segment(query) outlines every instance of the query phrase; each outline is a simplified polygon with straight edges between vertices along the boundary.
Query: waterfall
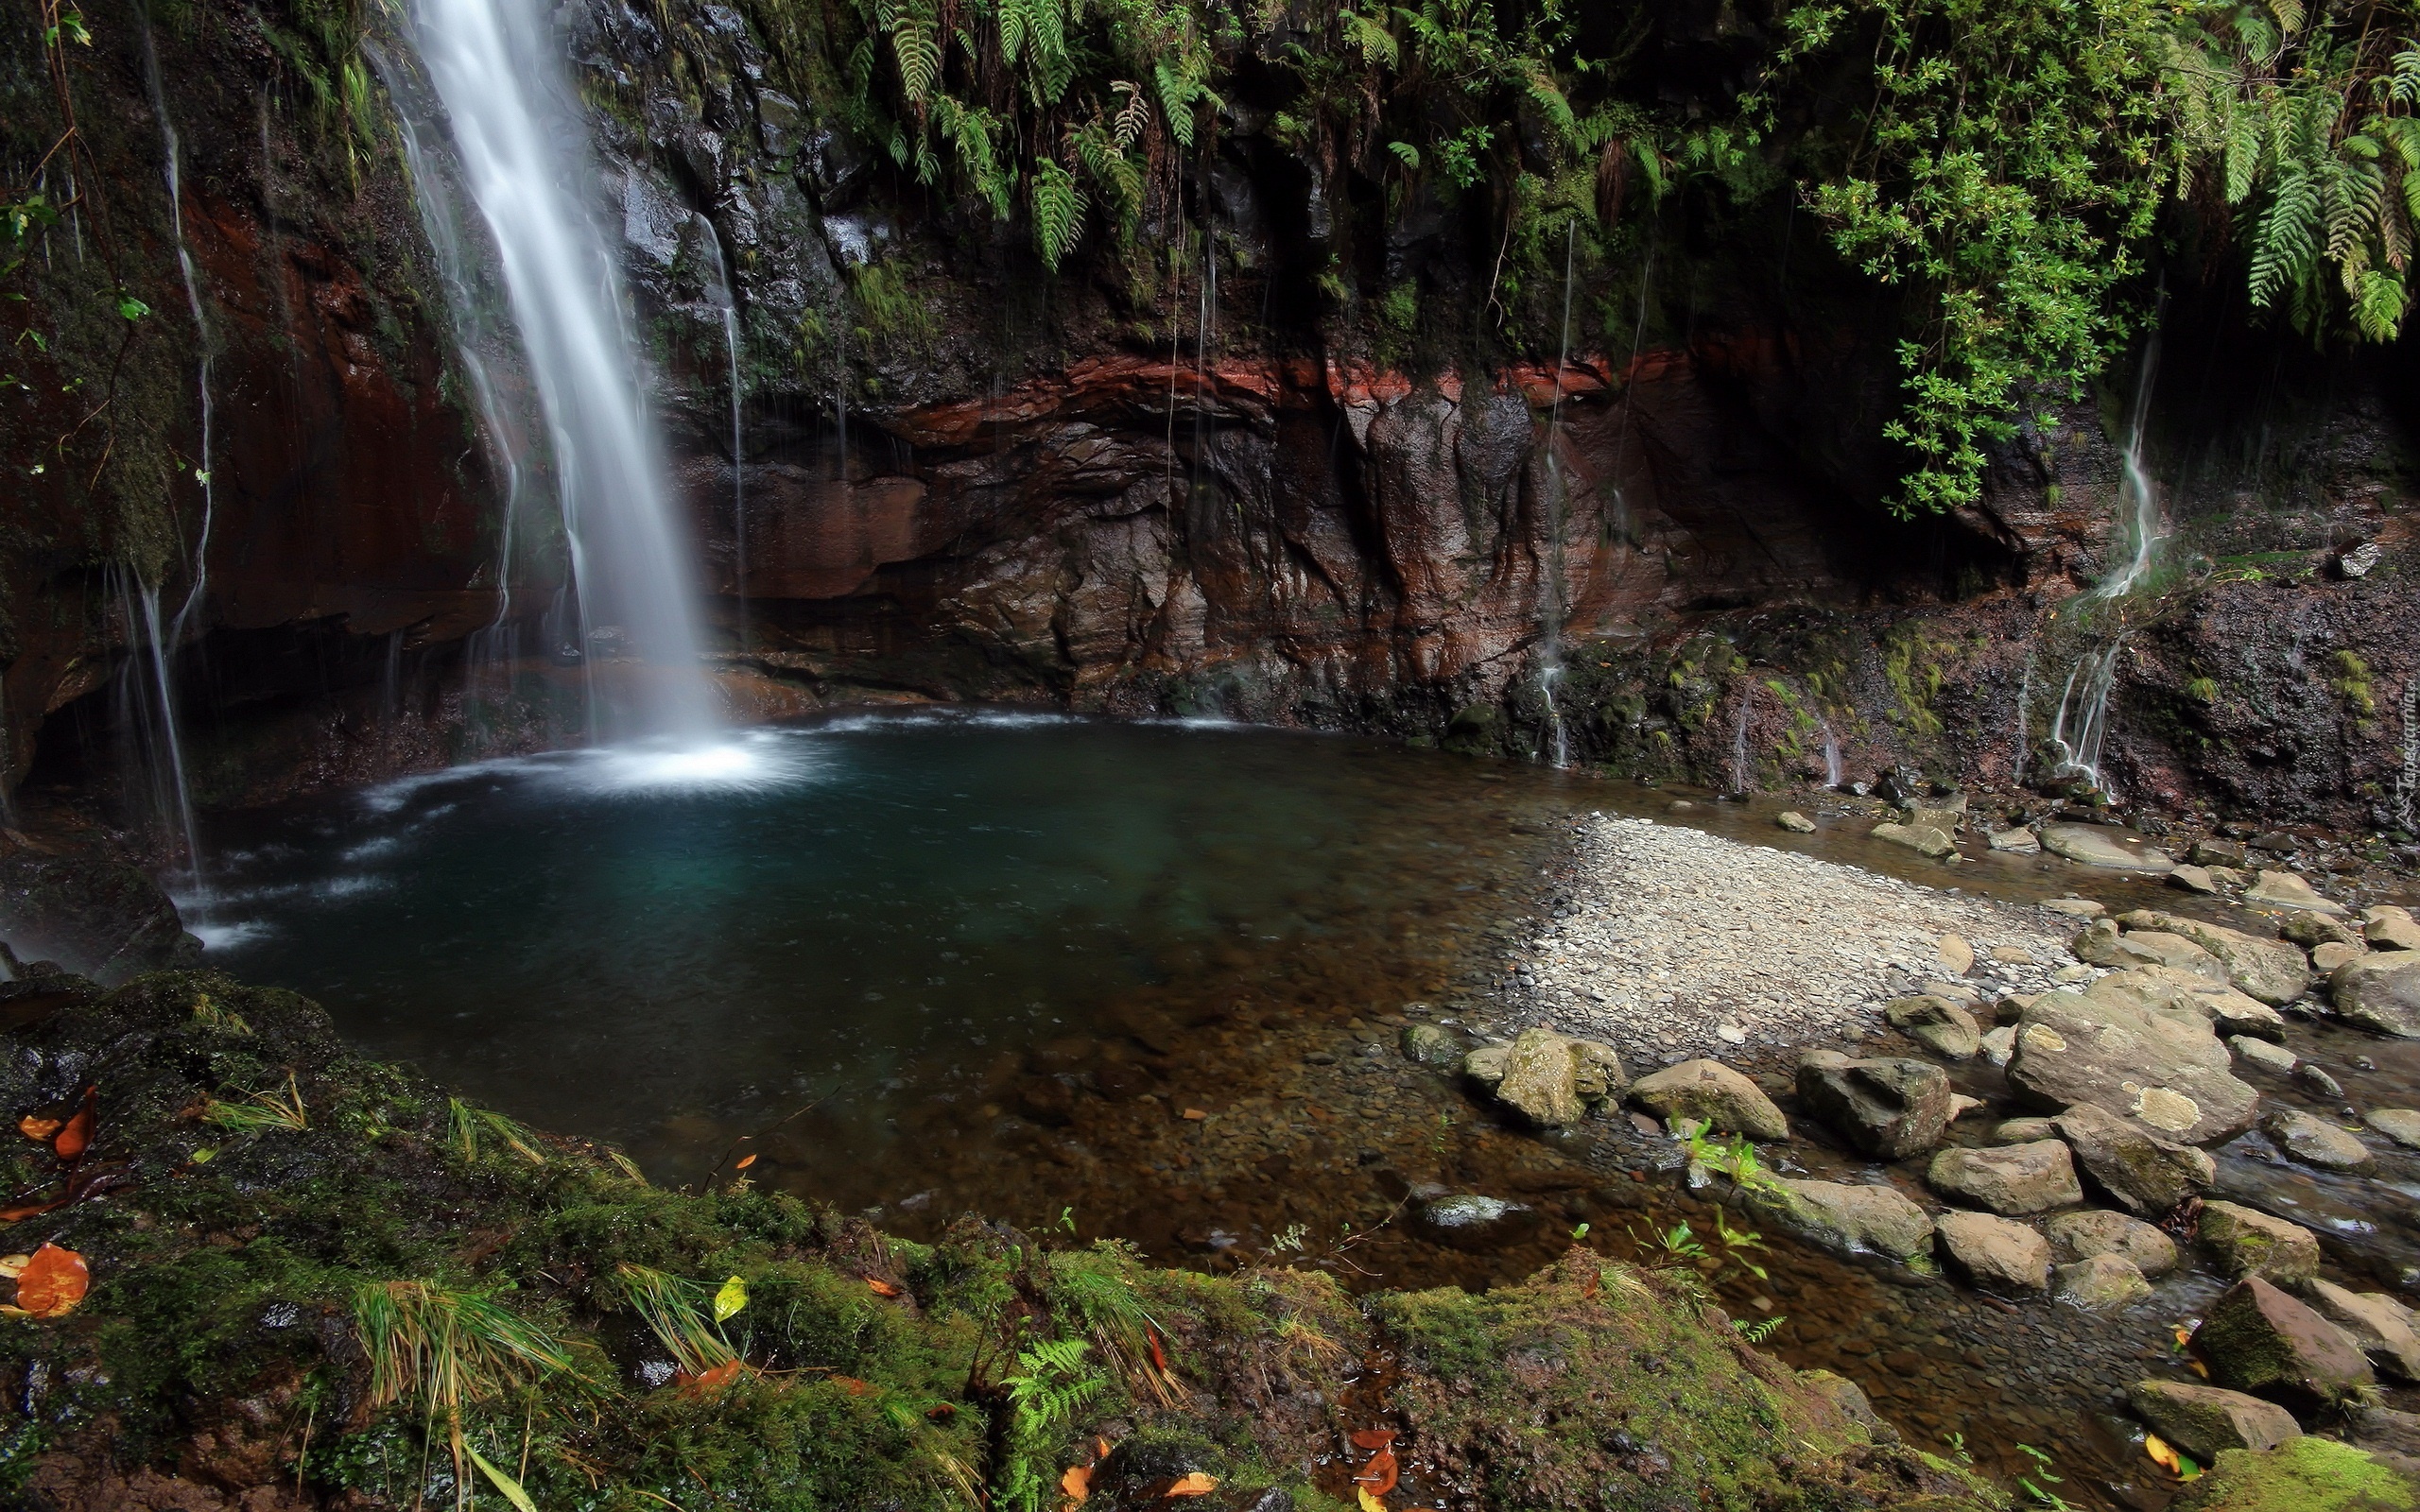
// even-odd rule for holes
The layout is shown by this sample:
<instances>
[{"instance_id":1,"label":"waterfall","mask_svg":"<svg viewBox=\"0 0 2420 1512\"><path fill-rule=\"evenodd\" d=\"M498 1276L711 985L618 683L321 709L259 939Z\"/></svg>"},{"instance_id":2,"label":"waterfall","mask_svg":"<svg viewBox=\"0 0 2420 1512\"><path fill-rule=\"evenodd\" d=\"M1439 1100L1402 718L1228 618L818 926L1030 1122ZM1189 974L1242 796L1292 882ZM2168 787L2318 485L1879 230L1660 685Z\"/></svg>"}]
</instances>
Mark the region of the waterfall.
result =
<instances>
[{"instance_id":1,"label":"waterfall","mask_svg":"<svg viewBox=\"0 0 2420 1512\"><path fill-rule=\"evenodd\" d=\"M1825 786L1836 790L1841 783L1843 773L1842 760L1837 737L1827 719L1819 714L1818 721L1824 743L1823 750L1825 765Z\"/></svg>"},{"instance_id":2,"label":"waterfall","mask_svg":"<svg viewBox=\"0 0 2420 1512\"><path fill-rule=\"evenodd\" d=\"M1549 725L1551 762L1558 768L1568 765L1567 734L1552 692L1562 671L1561 651L1565 612L1565 552L1564 537L1568 511L1567 488L1558 448L1560 411L1568 357L1576 242L1576 220L1566 223L1566 263L1558 360L1546 439L1546 458L1548 480L1548 581L1541 609L1540 686Z\"/></svg>"},{"instance_id":3,"label":"waterfall","mask_svg":"<svg viewBox=\"0 0 2420 1512\"><path fill-rule=\"evenodd\" d=\"M735 275L721 238L709 220L705 222L717 254L719 285L717 301L727 350L735 536L734 588L738 612L738 646L743 653L750 649L749 599L747 581L747 522L744 482L743 399L740 329Z\"/></svg>"},{"instance_id":4,"label":"waterfall","mask_svg":"<svg viewBox=\"0 0 2420 1512\"><path fill-rule=\"evenodd\" d=\"M2012 785L2021 785L2030 744L2029 710L2032 690L2033 654L2030 648L2022 664L2019 693L2014 709L2014 728L2011 780Z\"/></svg>"},{"instance_id":5,"label":"waterfall","mask_svg":"<svg viewBox=\"0 0 2420 1512\"><path fill-rule=\"evenodd\" d=\"M2162 534L2157 498L2144 460L2145 430L2161 352L2156 315L2139 370L2124 444L2120 511L2128 534L2128 555L2077 601L2078 617L2089 630L2088 617L2098 608L2120 602L2149 576ZM2059 754L2054 776L2083 778L2097 789L2107 790L2100 758L2108 725L2108 703L2115 686L2120 655L2132 628L2123 622L2122 611L2116 630L2081 653L2066 681L2048 739Z\"/></svg>"},{"instance_id":6,"label":"waterfall","mask_svg":"<svg viewBox=\"0 0 2420 1512\"><path fill-rule=\"evenodd\" d=\"M183 847L191 891L199 901L207 902L207 890L178 721L156 585L143 583L131 568L112 563L107 570L129 640L140 634L142 643L120 674L116 696L118 727L131 744L130 765L149 787L153 812L162 824L173 827Z\"/></svg>"},{"instance_id":7,"label":"waterfall","mask_svg":"<svg viewBox=\"0 0 2420 1512\"><path fill-rule=\"evenodd\" d=\"M194 472L202 492L202 519L191 559L188 592L170 627L170 644L182 645L189 621L202 602L207 589L208 556L215 513L215 487L213 473L214 406L212 382L214 338L201 298L199 275L184 235L182 217L181 144L167 109L153 36L147 21L141 26L147 84L163 141L164 180L170 209L174 249L196 333L199 351L199 460Z\"/></svg>"},{"instance_id":8,"label":"waterfall","mask_svg":"<svg viewBox=\"0 0 2420 1512\"><path fill-rule=\"evenodd\" d=\"M581 662L594 669L593 646L608 644L633 651L658 668L627 680L625 704L600 718L599 679L592 670L590 720L593 733L700 736L716 725L700 658L691 564L657 431L646 402L639 356L626 316L622 283L612 247L585 205L590 177L585 122L544 0L414 0L412 13L419 58L443 108L465 184L495 246L510 307L544 416L578 603Z\"/></svg>"},{"instance_id":9,"label":"waterfall","mask_svg":"<svg viewBox=\"0 0 2420 1512\"><path fill-rule=\"evenodd\" d=\"M1747 738L1753 710L1754 689L1753 685L1742 695L1736 723L1733 750L1731 793L1743 795L1749 791L1751 775Z\"/></svg>"},{"instance_id":10,"label":"waterfall","mask_svg":"<svg viewBox=\"0 0 2420 1512\"><path fill-rule=\"evenodd\" d=\"M2401 768L2396 787L2396 815L2402 829L2408 833L2415 829L2414 815L2415 797L2420 797L2420 672L2408 677L2400 700L2401 744Z\"/></svg>"},{"instance_id":11,"label":"waterfall","mask_svg":"<svg viewBox=\"0 0 2420 1512\"><path fill-rule=\"evenodd\" d=\"M494 565L497 608L488 626L472 633L466 650L467 691L474 703L492 697L501 702L510 695L513 665L519 658L519 626L513 618L514 556L526 493L520 426L486 356L507 338L489 320L476 261L463 240L464 217L442 158L428 147L412 78L373 44L364 49L397 108L394 115L422 224L434 255L453 331L455 354L479 418L483 445L504 486L503 514Z\"/></svg>"}]
</instances>

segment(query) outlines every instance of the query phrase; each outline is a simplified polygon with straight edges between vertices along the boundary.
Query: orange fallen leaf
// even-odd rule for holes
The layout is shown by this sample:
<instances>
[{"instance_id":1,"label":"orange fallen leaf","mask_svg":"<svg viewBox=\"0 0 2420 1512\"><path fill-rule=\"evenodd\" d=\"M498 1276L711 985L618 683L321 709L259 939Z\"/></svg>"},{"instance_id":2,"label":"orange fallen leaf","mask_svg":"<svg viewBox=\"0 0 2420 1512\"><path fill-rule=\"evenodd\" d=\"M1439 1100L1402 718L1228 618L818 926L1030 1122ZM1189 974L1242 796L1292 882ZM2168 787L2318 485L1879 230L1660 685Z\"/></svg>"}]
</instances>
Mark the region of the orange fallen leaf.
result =
<instances>
[{"instance_id":1,"label":"orange fallen leaf","mask_svg":"<svg viewBox=\"0 0 2420 1512\"><path fill-rule=\"evenodd\" d=\"M17 1278L16 1306L32 1316L46 1318L61 1316L73 1311L87 1295L90 1280L88 1267L81 1254L46 1243L34 1252Z\"/></svg>"},{"instance_id":2,"label":"orange fallen leaf","mask_svg":"<svg viewBox=\"0 0 2420 1512\"><path fill-rule=\"evenodd\" d=\"M29 1114L21 1119L18 1125L21 1131L27 1139L38 1142L48 1142L62 1125L62 1120L43 1117L37 1114Z\"/></svg>"},{"instance_id":3,"label":"orange fallen leaf","mask_svg":"<svg viewBox=\"0 0 2420 1512\"><path fill-rule=\"evenodd\" d=\"M1060 1488L1070 1500L1066 1504L1071 1507L1080 1505L1089 1496L1091 1480L1095 1470L1089 1466L1069 1467L1060 1479Z\"/></svg>"},{"instance_id":4,"label":"orange fallen leaf","mask_svg":"<svg viewBox=\"0 0 2420 1512\"><path fill-rule=\"evenodd\" d=\"M1164 1374L1168 1372L1169 1366L1156 1331L1147 1328L1146 1332L1150 1352L1155 1367Z\"/></svg>"},{"instance_id":5,"label":"orange fallen leaf","mask_svg":"<svg viewBox=\"0 0 2420 1512\"><path fill-rule=\"evenodd\" d=\"M904 1295L904 1289L895 1284L880 1279L869 1277L865 1280L868 1287L877 1295L887 1297L897 1297Z\"/></svg>"},{"instance_id":6,"label":"orange fallen leaf","mask_svg":"<svg viewBox=\"0 0 2420 1512\"><path fill-rule=\"evenodd\" d=\"M0 1210L0 1223L13 1223L27 1217L49 1211L65 1205L65 1198L22 1205Z\"/></svg>"},{"instance_id":7,"label":"orange fallen leaf","mask_svg":"<svg viewBox=\"0 0 2420 1512\"><path fill-rule=\"evenodd\" d=\"M1374 1452L1355 1480L1358 1484L1366 1486L1373 1496L1383 1496L1394 1489L1399 1478L1399 1466L1396 1456L1388 1449L1381 1449Z\"/></svg>"},{"instance_id":8,"label":"orange fallen leaf","mask_svg":"<svg viewBox=\"0 0 2420 1512\"><path fill-rule=\"evenodd\" d=\"M1096 1436L1096 1460L1105 1460L1113 1451L1111 1441L1102 1436Z\"/></svg>"},{"instance_id":9,"label":"orange fallen leaf","mask_svg":"<svg viewBox=\"0 0 2420 1512\"><path fill-rule=\"evenodd\" d=\"M1188 1473L1175 1481L1162 1495L1167 1498L1189 1497L1205 1495L1215 1491L1219 1484L1217 1479L1205 1473L1197 1471Z\"/></svg>"},{"instance_id":10,"label":"orange fallen leaf","mask_svg":"<svg viewBox=\"0 0 2420 1512\"><path fill-rule=\"evenodd\" d=\"M82 1105L55 1137L53 1147L59 1159L63 1161L73 1161L81 1157L90 1144L96 1118L97 1101L97 1088L87 1088Z\"/></svg>"},{"instance_id":11,"label":"orange fallen leaf","mask_svg":"<svg viewBox=\"0 0 2420 1512\"><path fill-rule=\"evenodd\" d=\"M1209 1115L1205 1110L1196 1108L1187 1108L1182 1110L1181 1117L1185 1120L1197 1122L1205 1121Z\"/></svg>"},{"instance_id":12,"label":"orange fallen leaf","mask_svg":"<svg viewBox=\"0 0 2420 1512\"><path fill-rule=\"evenodd\" d=\"M1389 1449L1398 1435L1395 1430L1381 1428L1373 1428L1354 1432L1349 1436L1350 1443L1357 1448L1373 1451Z\"/></svg>"},{"instance_id":13,"label":"orange fallen leaf","mask_svg":"<svg viewBox=\"0 0 2420 1512\"><path fill-rule=\"evenodd\" d=\"M831 1379L835 1383L839 1385L851 1395L860 1397L867 1395L876 1389L870 1383L860 1379L842 1375L835 1375Z\"/></svg>"},{"instance_id":14,"label":"orange fallen leaf","mask_svg":"<svg viewBox=\"0 0 2420 1512\"><path fill-rule=\"evenodd\" d=\"M674 1383L683 1396L701 1397L723 1388L735 1382L747 1367L742 1361L735 1359L711 1367L691 1378L684 1371L675 1377Z\"/></svg>"},{"instance_id":15,"label":"orange fallen leaf","mask_svg":"<svg viewBox=\"0 0 2420 1512\"><path fill-rule=\"evenodd\" d=\"M756 1154L752 1153L739 1160L735 1166L735 1170L744 1171L755 1162L758 1158Z\"/></svg>"}]
</instances>

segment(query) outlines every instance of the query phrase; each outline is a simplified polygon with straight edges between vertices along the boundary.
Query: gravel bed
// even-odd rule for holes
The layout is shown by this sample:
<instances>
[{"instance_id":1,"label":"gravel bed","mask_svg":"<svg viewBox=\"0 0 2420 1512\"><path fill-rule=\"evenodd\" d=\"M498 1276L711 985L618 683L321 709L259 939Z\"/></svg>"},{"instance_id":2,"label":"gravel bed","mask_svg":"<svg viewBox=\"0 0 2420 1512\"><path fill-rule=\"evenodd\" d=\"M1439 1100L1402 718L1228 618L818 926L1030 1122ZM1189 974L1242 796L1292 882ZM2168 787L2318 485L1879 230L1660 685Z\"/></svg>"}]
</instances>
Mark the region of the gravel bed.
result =
<instances>
[{"instance_id":1,"label":"gravel bed","mask_svg":"<svg viewBox=\"0 0 2420 1512\"><path fill-rule=\"evenodd\" d=\"M1783 1046L1873 1033L1883 1026L1882 1005L1927 979L1948 979L1941 953L1944 936L1955 935L1970 944L1978 960L1965 984L1983 993L2039 992L2074 963L2065 948L2079 922L2055 913L1920 886L1862 869L1648 820L1597 815L1577 828L1565 902L1530 939L1507 951L1504 1001L1511 1019L1610 1041L1634 1061L1666 1063L1750 1045ZM2031 963L1995 961L1994 949L2025 952Z\"/></svg>"}]
</instances>

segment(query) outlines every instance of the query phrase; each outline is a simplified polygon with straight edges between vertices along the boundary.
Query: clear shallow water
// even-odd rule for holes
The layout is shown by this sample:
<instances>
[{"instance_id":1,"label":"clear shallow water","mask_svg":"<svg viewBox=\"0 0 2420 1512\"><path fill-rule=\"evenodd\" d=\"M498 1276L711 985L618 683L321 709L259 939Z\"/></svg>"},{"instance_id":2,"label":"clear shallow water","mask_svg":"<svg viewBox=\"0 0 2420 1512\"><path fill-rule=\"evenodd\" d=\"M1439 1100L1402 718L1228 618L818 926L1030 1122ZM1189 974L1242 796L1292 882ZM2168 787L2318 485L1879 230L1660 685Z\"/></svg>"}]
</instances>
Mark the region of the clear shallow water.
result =
<instances>
[{"instance_id":1,"label":"clear shallow water","mask_svg":"<svg viewBox=\"0 0 2420 1512\"><path fill-rule=\"evenodd\" d=\"M968 1161L963 1141L992 1136L1037 1053L1072 1084L1131 1097L1154 1090L1166 1057L1201 1021L1305 996L1343 1011L1443 984L1450 929L1406 940L1402 921L1467 902L1502 875L1508 785L1467 764L1352 739L1237 727L1103 723L1038 715L920 713L754 731L704 759L639 749L577 752L462 768L238 819L221 829L223 886L201 926L215 966L315 995L366 1052L412 1061L468 1093L541 1125L617 1141L666 1178L694 1179L736 1138L817 1105L792 1131L785 1163L804 1184L868 1202L908 1194ZM1298 982L1340 952L1357 966L1305 995ZM1522 772L1518 785L1542 797L1561 781Z\"/></svg>"},{"instance_id":2,"label":"clear shallow water","mask_svg":"<svg viewBox=\"0 0 2420 1512\"><path fill-rule=\"evenodd\" d=\"M1674 1146L1615 1119L1554 1139L1498 1125L1448 1077L1409 1064L1395 1047L1405 1019L1490 1017L1500 952L1564 881L1560 825L1591 809L1644 815L1973 892L2031 901L2077 887L2112 904L2221 912L2171 890L2040 858L1988 857L1949 869L1883 843L1810 794L1668 812L1673 792L1285 730L926 713L756 731L703 761L628 749L495 763L221 822L232 897L211 918L214 965L319 996L359 1047L418 1063L461 1091L543 1126L619 1141L661 1180L693 1182L741 1148L758 1156L749 1177L877 1215L890 1230L925 1237L971 1209L1073 1242L1114 1234L1166 1261L1221 1267L1261 1256L1330 1266L1355 1285L1483 1285L1533 1272L1590 1224L1587 1243L1651 1263L1670 1262L1653 1237L1681 1220L1711 1234L1717 1214L1680 1185ZM2035 1300L2012 1307L1878 1263L1847 1263L1774 1235L1762 1280L1734 1265L1711 1280L1735 1316L1787 1316L1770 1345L1793 1364L1841 1369L1922 1445L1943 1449L1956 1432L1995 1474L2028 1470L2019 1441L2053 1450L2080 1506L2155 1506L2165 1499L2111 1394L2167 1365L2172 1328L2204 1305L2216 1282L2185 1276L2115 1317ZM2405 1240L2371 1191L2258 1160L2257 1134L2221 1155L2228 1191L2318 1223L2345 1272L2392 1279ZM2392 1047L2296 1028L2296 1049L2327 1062L2365 1106L2411 1100L2420 1071ZM1400 1198L1425 1183L1516 1200L1527 1227L1478 1248L1423 1228ZM1832 1177L1891 1178L1853 1159L1798 1145L1777 1153ZM1790 803L1819 814L1818 834L1776 831L1772 815ZM1998 1100L2006 1091L1970 1066L1968 1091Z\"/></svg>"}]
</instances>

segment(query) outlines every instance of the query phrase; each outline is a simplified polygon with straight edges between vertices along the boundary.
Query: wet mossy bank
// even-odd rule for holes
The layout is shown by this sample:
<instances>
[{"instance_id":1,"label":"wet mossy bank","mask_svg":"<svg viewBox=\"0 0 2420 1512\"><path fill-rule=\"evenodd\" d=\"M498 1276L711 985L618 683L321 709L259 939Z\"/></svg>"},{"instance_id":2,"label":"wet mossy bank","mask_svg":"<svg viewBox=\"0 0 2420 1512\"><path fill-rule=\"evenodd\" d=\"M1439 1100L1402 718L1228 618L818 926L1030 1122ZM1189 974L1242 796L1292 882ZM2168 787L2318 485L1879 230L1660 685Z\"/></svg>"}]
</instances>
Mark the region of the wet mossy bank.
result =
<instances>
[{"instance_id":1,"label":"wet mossy bank","mask_svg":"<svg viewBox=\"0 0 2420 1512\"><path fill-rule=\"evenodd\" d=\"M54 1243L86 1258L91 1296L65 1317L0 1319L0 1497L30 1508L278 1509L507 1503L510 1480L539 1508L1053 1508L1069 1503L1068 1470L1096 1509L1181 1505L1217 1512L1352 1507L1364 1471L1392 1508L2006 1508L2007 1497L1875 1426L1844 1382L1796 1372L1751 1348L1674 1273L1638 1270L1577 1248L1518 1287L1351 1296L1321 1269L1258 1269L1222 1278L1152 1269L1119 1246L1063 1247L970 1217L926 1246L734 1177L703 1196L650 1187L606 1150L541 1135L459 1104L411 1072L346 1055L316 1004L206 972L159 972L105 994L76 978L38 978L0 987L0 1088L11 1122L95 1111L90 1146L67 1161L51 1143L9 1134L11 1193L15 1219L9 1250Z\"/></svg>"},{"instance_id":2,"label":"wet mossy bank","mask_svg":"<svg viewBox=\"0 0 2420 1512\"><path fill-rule=\"evenodd\" d=\"M11 1121L74 1111L97 1088L92 1145L71 1162L37 1140L9 1135L15 1208L75 1199L13 1223L9 1249L55 1243L86 1258L91 1296L66 1317L0 1319L0 1454L9 1503L49 1509L450 1505L458 1463L476 1502L509 1503L482 1459L544 1508L1060 1507L1065 1470L1091 1465L1090 1506L1158 1506L1173 1483L1198 1472L1218 1488L1183 1505L1267 1511L1355 1505L1354 1475L1376 1453L1347 1435L1392 1430L1402 1474L1388 1507L2002 1507L2001 1495L1869 1428L1841 1383L1800 1375L1753 1349L1675 1280L1575 1251L1519 1288L1350 1297L1323 1271L1266 1269L1222 1278L1151 1269L1119 1247L1063 1248L969 1217L929 1246L736 1180L705 1196L650 1187L606 1153L469 1110L409 1072L347 1056L314 1003L203 972L150 974L105 996L72 977L9 984L0 1080Z\"/></svg>"}]
</instances>

